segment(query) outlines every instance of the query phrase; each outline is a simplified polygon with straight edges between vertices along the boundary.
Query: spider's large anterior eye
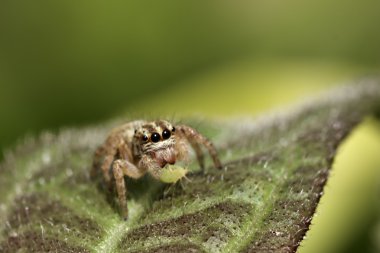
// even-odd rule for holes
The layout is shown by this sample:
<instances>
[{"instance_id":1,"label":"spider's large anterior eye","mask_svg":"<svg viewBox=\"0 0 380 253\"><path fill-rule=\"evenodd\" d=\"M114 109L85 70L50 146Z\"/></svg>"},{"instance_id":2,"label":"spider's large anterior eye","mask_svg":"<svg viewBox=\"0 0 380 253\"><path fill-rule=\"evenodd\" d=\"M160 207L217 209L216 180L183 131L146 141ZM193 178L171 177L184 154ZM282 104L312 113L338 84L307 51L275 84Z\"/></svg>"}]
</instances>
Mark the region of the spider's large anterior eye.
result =
<instances>
[{"instance_id":1,"label":"spider's large anterior eye","mask_svg":"<svg viewBox=\"0 0 380 253\"><path fill-rule=\"evenodd\" d=\"M144 142L148 141L148 136L144 135L143 134L142 139Z\"/></svg>"},{"instance_id":2,"label":"spider's large anterior eye","mask_svg":"<svg viewBox=\"0 0 380 253\"><path fill-rule=\"evenodd\" d=\"M167 139L171 136L171 132L167 129L165 129L162 133L162 135L163 139Z\"/></svg>"},{"instance_id":3,"label":"spider's large anterior eye","mask_svg":"<svg viewBox=\"0 0 380 253\"><path fill-rule=\"evenodd\" d=\"M151 136L151 140L152 142L156 142L160 141L161 138L159 134L157 133L153 133Z\"/></svg>"}]
</instances>

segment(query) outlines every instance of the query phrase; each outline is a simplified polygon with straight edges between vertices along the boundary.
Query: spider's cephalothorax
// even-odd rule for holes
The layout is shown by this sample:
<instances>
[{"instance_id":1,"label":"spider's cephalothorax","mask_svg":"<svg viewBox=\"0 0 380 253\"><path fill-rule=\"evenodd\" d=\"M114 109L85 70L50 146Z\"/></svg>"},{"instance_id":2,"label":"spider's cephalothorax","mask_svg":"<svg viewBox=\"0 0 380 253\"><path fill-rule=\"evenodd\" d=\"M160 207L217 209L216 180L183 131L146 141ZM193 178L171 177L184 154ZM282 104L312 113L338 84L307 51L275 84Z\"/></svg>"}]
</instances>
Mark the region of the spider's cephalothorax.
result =
<instances>
[{"instance_id":1,"label":"spider's cephalothorax","mask_svg":"<svg viewBox=\"0 0 380 253\"><path fill-rule=\"evenodd\" d=\"M92 173L93 177L100 167L106 183L111 187L111 171L115 180L119 203L123 213L124 218L128 218L128 211L126 199L126 188L124 178L126 176L136 179L142 177L147 171L155 178L159 179L163 167L169 164L174 164L179 160L183 160L187 158L188 148L186 141L191 145L195 152L201 168L204 169L204 158L202 150L202 146L206 147L212 157L215 167L221 168L221 164L216 151L212 143L194 129L185 125L174 126L166 120L153 121L155 122L136 121L130 122L112 130L105 142L95 152Z\"/></svg>"}]
</instances>

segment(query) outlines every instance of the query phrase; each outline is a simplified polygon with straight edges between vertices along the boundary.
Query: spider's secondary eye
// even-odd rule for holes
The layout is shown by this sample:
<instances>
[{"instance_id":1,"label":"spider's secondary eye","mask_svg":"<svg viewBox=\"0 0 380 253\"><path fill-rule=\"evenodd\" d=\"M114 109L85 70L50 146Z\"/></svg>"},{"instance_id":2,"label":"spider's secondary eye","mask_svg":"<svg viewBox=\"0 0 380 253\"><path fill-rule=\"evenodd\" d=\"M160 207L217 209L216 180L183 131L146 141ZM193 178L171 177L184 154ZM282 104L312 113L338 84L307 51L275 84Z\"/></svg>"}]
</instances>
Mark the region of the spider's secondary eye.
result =
<instances>
[{"instance_id":1,"label":"spider's secondary eye","mask_svg":"<svg viewBox=\"0 0 380 253\"><path fill-rule=\"evenodd\" d=\"M172 129L172 132L176 132L174 131L176 130L174 126Z\"/></svg>"},{"instance_id":2,"label":"spider's secondary eye","mask_svg":"<svg viewBox=\"0 0 380 253\"><path fill-rule=\"evenodd\" d=\"M170 131L166 129L162 132L162 135L163 139L168 139L171 135Z\"/></svg>"},{"instance_id":3,"label":"spider's secondary eye","mask_svg":"<svg viewBox=\"0 0 380 253\"><path fill-rule=\"evenodd\" d=\"M144 135L143 134L142 139L144 142L148 141L148 136Z\"/></svg>"},{"instance_id":4,"label":"spider's secondary eye","mask_svg":"<svg viewBox=\"0 0 380 253\"><path fill-rule=\"evenodd\" d=\"M159 134L157 133L153 133L151 136L151 138L152 142L156 142L160 141L161 138Z\"/></svg>"}]
</instances>

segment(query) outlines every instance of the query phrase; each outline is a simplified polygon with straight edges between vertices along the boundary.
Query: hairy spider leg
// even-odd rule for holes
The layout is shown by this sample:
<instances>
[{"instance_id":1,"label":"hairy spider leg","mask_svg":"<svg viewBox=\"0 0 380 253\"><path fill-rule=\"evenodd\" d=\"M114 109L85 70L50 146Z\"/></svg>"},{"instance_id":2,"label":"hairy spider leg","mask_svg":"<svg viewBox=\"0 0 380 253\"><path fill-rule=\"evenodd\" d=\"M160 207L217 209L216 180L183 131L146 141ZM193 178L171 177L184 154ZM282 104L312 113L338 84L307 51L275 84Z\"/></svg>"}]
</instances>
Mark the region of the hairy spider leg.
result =
<instances>
[{"instance_id":1,"label":"hairy spider leg","mask_svg":"<svg viewBox=\"0 0 380 253\"><path fill-rule=\"evenodd\" d=\"M200 144L194 141L190 140L188 140L190 144L194 150L199 164L202 171L205 169L205 159L204 154L203 152Z\"/></svg>"},{"instance_id":2,"label":"hairy spider leg","mask_svg":"<svg viewBox=\"0 0 380 253\"><path fill-rule=\"evenodd\" d=\"M112 185L110 173L111 166L117 154L122 158L127 158L128 154L127 150L123 148L125 145L124 141L120 141L120 139L110 135L103 145L102 145L95 151L94 158L93 166L91 174L93 176L97 175L97 170L99 167L99 161L103 158L101 165L101 170L106 183L109 189L111 189ZM115 145L115 140L119 140L118 145Z\"/></svg>"},{"instance_id":3,"label":"hairy spider leg","mask_svg":"<svg viewBox=\"0 0 380 253\"><path fill-rule=\"evenodd\" d=\"M141 177L145 174L145 170L140 170L134 165L128 161L123 159L118 159L113 162L113 168L112 166L113 173L115 180L118 197L119 206L120 206L122 214L124 218L124 219L128 219L128 209L126 196L127 192L127 188L125 183L124 176L127 176L131 178L137 179Z\"/></svg>"},{"instance_id":4,"label":"hairy spider leg","mask_svg":"<svg viewBox=\"0 0 380 253\"><path fill-rule=\"evenodd\" d=\"M109 187L111 184L111 178L109 172L115 155L117 151L115 148L112 148L108 147L107 143L98 148L95 152L93 165L91 173L91 177L95 178L95 175L96 177L100 162L102 160L101 166L101 170L106 183Z\"/></svg>"},{"instance_id":5,"label":"hairy spider leg","mask_svg":"<svg viewBox=\"0 0 380 253\"><path fill-rule=\"evenodd\" d=\"M98 174L98 170L102 161L103 158L105 154L105 150L104 150L103 146L99 146L94 153L93 160L92 169L91 167L90 175L91 179L95 179L96 178Z\"/></svg>"},{"instance_id":6,"label":"hairy spider leg","mask_svg":"<svg viewBox=\"0 0 380 253\"><path fill-rule=\"evenodd\" d=\"M203 155L199 156L201 152L199 145L201 145L205 146L209 153L213 161L215 167L221 170L222 166L222 165L218 157L217 152L214 146L211 141L210 141L205 137L199 133L194 129L188 126L184 125L181 125L177 127L179 133L181 134L187 139L194 149L197 155L198 159L198 161L202 160ZM200 166L202 167L202 162L200 162Z\"/></svg>"}]
</instances>

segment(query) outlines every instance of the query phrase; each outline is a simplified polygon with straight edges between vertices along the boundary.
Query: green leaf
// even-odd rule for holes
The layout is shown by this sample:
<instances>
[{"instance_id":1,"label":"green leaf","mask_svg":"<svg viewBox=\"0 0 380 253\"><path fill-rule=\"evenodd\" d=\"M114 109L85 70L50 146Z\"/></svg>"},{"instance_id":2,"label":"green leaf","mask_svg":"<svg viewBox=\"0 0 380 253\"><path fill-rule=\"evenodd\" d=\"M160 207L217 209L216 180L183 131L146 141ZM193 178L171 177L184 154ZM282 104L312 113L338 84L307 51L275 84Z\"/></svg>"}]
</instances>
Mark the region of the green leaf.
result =
<instances>
[{"instance_id":1,"label":"green leaf","mask_svg":"<svg viewBox=\"0 0 380 253\"><path fill-rule=\"evenodd\" d=\"M380 104L380 86L374 81L367 81L357 85L338 89L285 113L267 116L256 120L240 119L217 122L203 122L198 129L216 143L225 168L221 171L210 167L205 175L195 170L187 175L188 179L169 187L147 176L138 181L128 180L130 216L128 221L123 221L113 203L113 197L104 193L101 183L90 181L89 174L94 150L104 139L108 131L121 121L112 122L101 126L78 129L66 129L57 134L44 133L39 139L28 139L13 152L8 153L0 169L0 252L56 251L61 252L267 252L294 252L308 229L314 212L322 193L337 147L347 134L367 115L379 112Z\"/></svg>"}]
</instances>

